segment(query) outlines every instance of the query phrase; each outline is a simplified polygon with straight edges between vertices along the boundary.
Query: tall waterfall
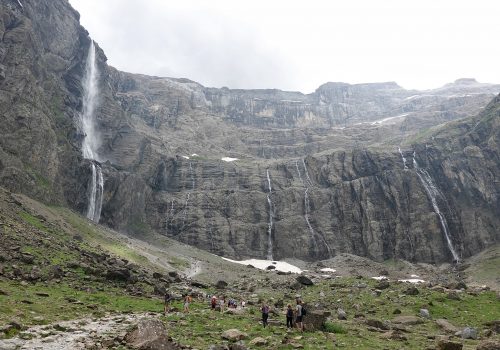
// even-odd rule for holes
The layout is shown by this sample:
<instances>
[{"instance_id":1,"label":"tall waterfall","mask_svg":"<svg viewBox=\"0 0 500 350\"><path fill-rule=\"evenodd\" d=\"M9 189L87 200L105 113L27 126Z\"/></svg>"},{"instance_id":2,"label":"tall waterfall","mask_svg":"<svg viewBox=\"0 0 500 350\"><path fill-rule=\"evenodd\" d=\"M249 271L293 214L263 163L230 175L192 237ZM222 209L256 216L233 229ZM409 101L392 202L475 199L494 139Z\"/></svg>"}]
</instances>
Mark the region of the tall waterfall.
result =
<instances>
[{"instance_id":1,"label":"tall waterfall","mask_svg":"<svg viewBox=\"0 0 500 350\"><path fill-rule=\"evenodd\" d=\"M306 165L304 159L302 159L302 163L304 168L304 174L305 172L307 183L302 177L301 173L297 160L295 163L299 178L302 183L304 187L304 218L308 227L311 237L314 248L317 253L318 249L317 238L319 236L323 242L328 252L328 257L331 257L331 250L326 240L323 236L316 233L313 228L310 221L310 204L308 191L309 191L308 183L312 186L312 182L309 176Z\"/></svg>"},{"instance_id":2,"label":"tall waterfall","mask_svg":"<svg viewBox=\"0 0 500 350\"><path fill-rule=\"evenodd\" d=\"M419 167L416 159L416 155L414 151L413 156L413 162L414 168L432 204L434 211L438 215L443 232L444 232L448 247L453 257L454 261L459 262L460 258L454 248L452 243L446 219L440 210L437 201L437 196L442 196L439 190L435 185L430 175L426 170Z\"/></svg>"},{"instance_id":3,"label":"tall waterfall","mask_svg":"<svg viewBox=\"0 0 500 350\"><path fill-rule=\"evenodd\" d=\"M266 175L268 183L268 189L267 200L269 208L268 234L268 250L267 259L272 260L273 260L273 245L272 238L273 216L273 204L271 198L272 189L271 185L271 181L269 171L269 169L266 169Z\"/></svg>"},{"instance_id":4,"label":"tall waterfall","mask_svg":"<svg viewBox=\"0 0 500 350\"><path fill-rule=\"evenodd\" d=\"M85 136L82 143L82 149L83 157L93 161L91 165L92 173L88 194L89 200L87 212L87 217L95 222L99 222L102 205L104 182L101 168L98 162L99 161L97 151L100 145L100 140L96 129L94 117L98 101L99 88L98 83L98 71L96 61L95 43L91 40L86 62L85 73L82 81L83 93L83 109L80 116L81 130Z\"/></svg>"},{"instance_id":5,"label":"tall waterfall","mask_svg":"<svg viewBox=\"0 0 500 350\"><path fill-rule=\"evenodd\" d=\"M398 150L401 156L403 162L404 170L407 170L408 169L407 162L407 161L402 152L400 147L398 147Z\"/></svg>"},{"instance_id":6,"label":"tall waterfall","mask_svg":"<svg viewBox=\"0 0 500 350\"><path fill-rule=\"evenodd\" d=\"M103 177L101 169L99 165L95 163L91 163L92 174L91 183L89 190L89 203L86 216L90 219L95 222L99 221L100 217L102 202L103 189L104 185Z\"/></svg>"}]
</instances>

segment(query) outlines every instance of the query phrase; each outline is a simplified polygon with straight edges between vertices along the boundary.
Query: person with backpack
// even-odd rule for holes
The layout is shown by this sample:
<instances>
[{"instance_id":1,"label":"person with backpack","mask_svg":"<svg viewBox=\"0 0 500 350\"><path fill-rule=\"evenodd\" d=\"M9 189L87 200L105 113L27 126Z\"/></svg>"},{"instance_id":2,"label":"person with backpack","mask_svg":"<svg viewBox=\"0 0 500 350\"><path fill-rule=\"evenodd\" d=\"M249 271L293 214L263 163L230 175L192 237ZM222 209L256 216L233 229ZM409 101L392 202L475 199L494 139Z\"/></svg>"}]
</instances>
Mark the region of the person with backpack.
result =
<instances>
[{"instance_id":1,"label":"person with backpack","mask_svg":"<svg viewBox=\"0 0 500 350\"><path fill-rule=\"evenodd\" d=\"M214 294L211 298L211 310L214 311L215 311L215 310L217 303L217 298Z\"/></svg>"},{"instance_id":2,"label":"person with backpack","mask_svg":"<svg viewBox=\"0 0 500 350\"><path fill-rule=\"evenodd\" d=\"M266 303L263 303L262 306L261 310L262 314L262 319L263 327L265 328L268 324L268 320L270 308L269 307Z\"/></svg>"},{"instance_id":3,"label":"person with backpack","mask_svg":"<svg viewBox=\"0 0 500 350\"><path fill-rule=\"evenodd\" d=\"M302 333L304 329L303 322L303 310L302 301L299 299L298 298L295 312L296 310L296 324L298 329L299 329Z\"/></svg>"},{"instance_id":4,"label":"person with backpack","mask_svg":"<svg viewBox=\"0 0 500 350\"><path fill-rule=\"evenodd\" d=\"M286 313L286 324L287 328L293 328L293 319L294 313L291 304L288 304L287 310Z\"/></svg>"},{"instance_id":5,"label":"person with backpack","mask_svg":"<svg viewBox=\"0 0 500 350\"><path fill-rule=\"evenodd\" d=\"M171 294L167 291L166 290L164 297L164 313L166 316L169 310L169 306L172 299L172 298Z\"/></svg>"}]
</instances>

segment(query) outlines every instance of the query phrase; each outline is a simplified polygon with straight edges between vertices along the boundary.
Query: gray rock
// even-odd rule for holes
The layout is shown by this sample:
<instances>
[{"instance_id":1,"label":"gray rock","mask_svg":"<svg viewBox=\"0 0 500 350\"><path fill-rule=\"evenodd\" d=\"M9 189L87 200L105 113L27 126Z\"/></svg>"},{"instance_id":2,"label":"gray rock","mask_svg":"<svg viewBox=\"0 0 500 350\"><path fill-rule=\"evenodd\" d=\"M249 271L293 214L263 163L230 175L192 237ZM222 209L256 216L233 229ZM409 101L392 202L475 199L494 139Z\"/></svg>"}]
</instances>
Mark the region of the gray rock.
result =
<instances>
[{"instance_id":1,"label":"gray rock","mask_svg":"<svg viewBox=\"0 0 500 350\"><path fill-rule=\"evenodd\" d=\"M313 283L311 279L303 275L300 275L296 277L296 281L301 284L304 285L309 286L313 285Z\"/></svg>"},{"instance_id":2,"label":"gray rock","mask_svg":"<svg viewBox=\"0 0 500 350\"><path fill-rule=\"evenodd\" d=\"M460 334L463 339L477 339L478 335L478 333L476 329L475 328L467 327L461 331L461 334Z\"/></svg>"},{"instance_id":3,"label":"gray rock","mask_svg":"<svg viewBox=\"0 0 500 350\"><path fill-rule=\"evenodd\" d=\"M337 312L337 316L339 320L347 320L347 315L345 311L343 309L339 308L338 308Z\"/></svg>"},{"instance_id":4,"label":"gray rock","mask_svg":"<svg viewBox=\"0 0 500 350\"><path fill-rule=\"evenodd\" d=\"M419 316L427 319L431 319L431 317L430 313L428 309L420 309L419 315L421 315Z\"/></svg>"}]
</instances>

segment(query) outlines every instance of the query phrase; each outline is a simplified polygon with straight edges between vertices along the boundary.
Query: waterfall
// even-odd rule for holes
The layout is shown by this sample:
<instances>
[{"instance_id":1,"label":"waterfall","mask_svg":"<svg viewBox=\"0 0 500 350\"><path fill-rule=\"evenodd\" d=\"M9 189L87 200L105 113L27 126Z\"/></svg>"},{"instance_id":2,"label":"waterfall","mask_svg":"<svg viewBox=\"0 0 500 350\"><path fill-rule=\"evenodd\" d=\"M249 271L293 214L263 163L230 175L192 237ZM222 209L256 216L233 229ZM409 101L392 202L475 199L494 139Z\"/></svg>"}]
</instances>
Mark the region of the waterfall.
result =
<instances>
[{"instance_id":1,"label":"waterfall","mask_svg":"<svg viewBox=\"0 0 500 350\"><path fill-rule=\"evenodd\" d=\"M304 159L302 159L302 163L304 168L304 173L305 171L306 178L309 184L310 185L312 186L313 184L309 175L306 164Z\"/></svg>"},{"instance_id":2,"label":"waterfall","mask_svg":"<svg viewBox=\"0 0 500 350\"><path fill-rule=\"evenodd\" d=\"M297 160L295 163L299 178L303 185L305 189L304 194L304 218L308 227L314 247L315 251L318 252L317 236L319 236L323 242L328 252L328 257L331 257L331 250L326 240L323 236L316 233L313 228L310 221L310 204L308 192L309 188L307 183L303 180ZM302 159L302 163L304 168L304 173L306 174L306 178L309 184L312 185L312 182L309 176L306 165L304 159Z\"/></svg>"},{"instance_id":3,"label":"waterfall","mask_svg":"<svg viewBox=\"0 0 500 350\"><path fill-rule=\"evenodd\" d=\"M102 205L104 183L102 170L98 162L99 160L97 150L100 145L100 141L99 136L96 130L94 117L98 101L99 88L98 85L98 71L96 61L95 43L91 40L87 57L84 76L82 80L83 94L82 98L83 108L80 117L80 126L84 136L82 144L82 149L83 157L92 161L91 167L92 171L92 176L89 188L89 200L87 212L87 217L93 221L99 223Z\"/></svg>"},{"instance_id":4,"label":"waterfall","mask_svg":"<svg viewBox=\"0 0 500 350\"><path fill-rule=\"evenodd\" d=\"M439 190L435 185L429 173L425 169L419 168L418 164L416 160L416 155L414 151L413 156L413 162L414 168L432 204L434 211L438 215L443 232L444 232L448 247L452 255L455 262L459 262L460 261L459 257L454 248L451 239L449 230L446 219L440 210L437 201L436 196L442 196Z\"/></svg>"},{"instance_id":5,"label":"waterfall","mask_svg":"<svg viewBox=\"0 0 500 350\"><path fill-rule=\"evenodd\" d=\"M406 158L404 156L402 152L400 147L398 147L398 150L401 156L403 162L404 170L407 170L408 169L407 164Z\"/></svg>"},{"instance_id":6,"label":"waterfall","mask_svg":"<svg viewBox=\"0 0 500 350\"><path fill-rule=\"evenodd\" d=\"M266 173L268 184L268 189L267 200L269 208L269 212L268 233L268 250L267 259L269 260L273 260L273 245L272 238L273 216L273 206L271 198L272 189L271 185L271 181L269 171L269 169L266 169Z\"/></svg>"},{"instance_id":7,"label":"waterfall","mask_svg":"<svg viewBox=\"0 0 500 350\"><path fill-rule=\"evenodd\" d=\"M91 163L92 175L90 180L89 193L88 192L89 199L89 203L86 216L93 221L98 222L100 217L102 201L103 189L104 182L101 169L99 165L93 162Z\"/></svg>"}]
</instances>

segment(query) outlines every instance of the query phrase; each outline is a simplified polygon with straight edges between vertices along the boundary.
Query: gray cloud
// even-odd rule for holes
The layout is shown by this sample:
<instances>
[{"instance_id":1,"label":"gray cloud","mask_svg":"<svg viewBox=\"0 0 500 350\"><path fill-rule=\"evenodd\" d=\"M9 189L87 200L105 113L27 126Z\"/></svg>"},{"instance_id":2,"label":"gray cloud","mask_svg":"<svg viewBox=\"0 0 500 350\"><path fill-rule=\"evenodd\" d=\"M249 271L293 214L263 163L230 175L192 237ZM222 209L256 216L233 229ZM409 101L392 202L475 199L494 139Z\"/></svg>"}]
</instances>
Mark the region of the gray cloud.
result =
<instances>
[{"instance_id":1,"label":"gray cloud","mask_svg":"<svg viewBox=\"0 0 500 350\"><path fill-rule=\"evenodd\" d=\"M500 5L495 0L479 0L465 4L450 0L433 1L357 0L346 2L311 0L307 3L276 0L231 1L227 0L202 1L186 0L179 2L156 0L69 0L81 14L81 22L105 51L111 64L122 70L162 76L185 77L199 82L207 86L241 88L278 88L310 92L325 81L366 82L394 80L408 88L426 88L435 87L463 76L473 77L486 82L500 82L500 73L497 62L500 55L500 47L496 45L495 34L500 32L500 22L496 18Z\"/></svg>"}]
</instances>

